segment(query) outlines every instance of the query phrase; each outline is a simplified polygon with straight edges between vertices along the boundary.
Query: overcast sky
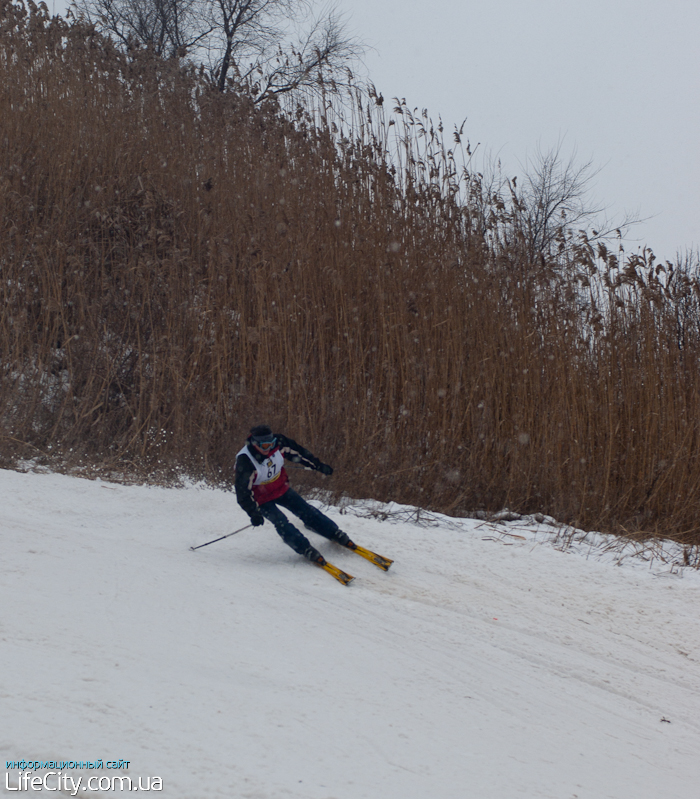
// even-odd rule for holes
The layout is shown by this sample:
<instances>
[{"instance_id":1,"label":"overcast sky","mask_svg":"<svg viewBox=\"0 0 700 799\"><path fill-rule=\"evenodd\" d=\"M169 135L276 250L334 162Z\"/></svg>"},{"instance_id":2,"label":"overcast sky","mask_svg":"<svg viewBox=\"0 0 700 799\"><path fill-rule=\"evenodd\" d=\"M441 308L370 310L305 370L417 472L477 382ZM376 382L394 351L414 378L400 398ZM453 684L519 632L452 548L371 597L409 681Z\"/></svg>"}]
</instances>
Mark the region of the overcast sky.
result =
<instances>
[{"instance_id":1,"label":"overcast sky","mask_svg":"<svg viewBox=\"0 0 700 799\"><path fill-rule=\"evenodd\" d=\"M647 243L659 257L673 258L677 249L700 246L700 4L695 0L494 0L482 3L456 0L339 0L353 31L372 48L365 60L369 75L386 98L405 97L410 107L427 108L434 119L439 115L448 126L467 120L464 131L473 146L479 141L484 151L501 158L506 174L518 174L529 155L563 141L566 154L575 150L580 163L591 159L601 170L595 180L594 195L615 218L629 212L651 218L635 228L628 249Z\"/></svg>"},{"instance_id":2,"label":"overcast sky","mask_svg":"<svg viewBox=\"0 0 700 799\"><path fill-rule=\"evenodd\" d=\"M448 128L465 120L464 136L484 154L500 158L506 175L522 174L522 165L539 148L546 150L562 139L564 154L575 152L580 163L590 160L601 170L595 179L592 198L608 208L608 215L620 220L628 212L648 219L634 229L627 250L646 244L660 257L672 259L678 249L700 247L700 3L696 0L498 0L475 2L456 0L336 0L352 32L371 48L364 59L368 75L386 99L405 97L410 107L426 108L435 120L439 115ZM63 14L67 0L48 0L49 8Z\"/></svg>"}]
</instances>

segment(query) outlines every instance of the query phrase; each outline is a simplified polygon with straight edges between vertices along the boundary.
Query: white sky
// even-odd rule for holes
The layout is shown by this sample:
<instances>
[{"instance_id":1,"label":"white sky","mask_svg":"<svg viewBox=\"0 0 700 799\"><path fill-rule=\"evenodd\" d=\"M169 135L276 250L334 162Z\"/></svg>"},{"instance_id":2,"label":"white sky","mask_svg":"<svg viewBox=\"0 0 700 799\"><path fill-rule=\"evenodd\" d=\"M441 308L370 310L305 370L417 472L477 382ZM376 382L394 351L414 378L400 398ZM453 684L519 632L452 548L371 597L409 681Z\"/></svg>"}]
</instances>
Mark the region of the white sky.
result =
<instances>
[{"instance_id":1,"label":"white sky","mask_svg":"<svg viewBox=\"0 0 700 799\"><path fill-rule=\"evenodd\" d=\"M601 169L594 182L592 199L618 221L628 212L647 220L634 228L627 250L646 243L662 258L672 259L678 249L700 247L700 46L700 4L693 0L529 0L490 0L486 3L431 0L336 0L353 33L372 48L365 58L368 75L386 99L405 97L410 107L427 108L434 120L440 115L448 129L466 119L465 137L485 155L500 158L507 175L522 173L521 165L539 147L545 150L564 140L563 154L575 152L580 163L590 160ZM50 8L61 14L67 0L48 0Z\"/></svg>"},{"instance_id":2,"label":"white sky","mask_svg":"<svg viewBox=\"0 0 700 799\"><path fill-rule=\"evenodd\" d=\"M700 46L700 4L689 0L593 0L583 3L564 0L497 0L470 3L453 0L339 0L354 33L375 49L365 59L369 75L386 98L405 97L410 107L427 108L433 119L440 115L449 128L467 118L464 131L473 146L479 141L485 153L500 157L507 174L519 174L521 163L539 147L546 150L564 139L564 153L576 152L580 163L591 159L601 171L595 180L594 197L619 219L628 211L649 219L634 229L633 238L652 247L659 257L672 258L678 248L700 246Z\"/></svg>"}]
</instances>

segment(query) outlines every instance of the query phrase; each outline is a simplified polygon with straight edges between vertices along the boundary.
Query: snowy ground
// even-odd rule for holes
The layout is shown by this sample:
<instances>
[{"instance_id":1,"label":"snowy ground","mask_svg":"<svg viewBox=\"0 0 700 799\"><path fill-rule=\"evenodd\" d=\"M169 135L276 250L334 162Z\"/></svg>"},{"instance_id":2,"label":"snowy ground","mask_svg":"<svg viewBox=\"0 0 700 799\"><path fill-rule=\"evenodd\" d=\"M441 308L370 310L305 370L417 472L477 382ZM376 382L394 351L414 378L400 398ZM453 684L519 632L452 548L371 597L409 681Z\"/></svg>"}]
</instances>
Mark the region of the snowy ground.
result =
<instances>
[{"instance_id":1,"label":"snowy ground","mask_svg":"<svg viewBox=\"0 0 700 799\"><path fill-rule=\"evenodd\" d=\"M247 523L232 494L194 486L178 489L126 486L56 475L0 471L2 552L0 586L0 758L4 760L130 760L120 774L163 782L162 797L201 799L699 799L700 790L700 572L674 567L667 558L620 557L601 536L574 540L566 552L551 543L554 529L530 520L501 525L433 517L422 527L398 508L382 521L382 509L366 503L330 511L355 541L396 560L388 575L355 555L308 533L328 559L358 578L346 588L287 549L268 523L193 553L189 548ZM0 794L17 797L18 769L6 769ZM113 791L80 791L81 796L111 796Z\"/></svg>"}]
</instances>

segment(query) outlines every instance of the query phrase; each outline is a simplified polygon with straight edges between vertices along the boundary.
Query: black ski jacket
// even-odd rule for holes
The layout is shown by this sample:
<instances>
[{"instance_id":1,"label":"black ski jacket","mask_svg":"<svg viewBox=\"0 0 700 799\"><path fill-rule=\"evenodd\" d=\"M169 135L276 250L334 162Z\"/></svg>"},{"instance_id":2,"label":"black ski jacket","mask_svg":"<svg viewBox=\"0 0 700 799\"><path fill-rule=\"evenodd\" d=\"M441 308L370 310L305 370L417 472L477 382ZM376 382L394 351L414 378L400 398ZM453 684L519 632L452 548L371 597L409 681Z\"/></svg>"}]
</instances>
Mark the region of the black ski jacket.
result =
<instances>
[{"instance_id":1,"label":"black ski jacket","mask_svg":"<svg viewBox=\"0 0 700 799\"><path fill-rule=\"evenodd\" d=\"M255 476L255 468L249 457L242 453L237 457L235 469L235 489L237 500L242 509L250 515L259 513L259 506L253 495L253 483ZM324 464L310 452L291 439L281 434L274 434L277 440L276 450L279 450L286 460L302 465L305 469L320 470ZM267 456L259 452L252 443L252 437L248 436L246 443L247 450L257 463L262 463Z\"/></svg>"}]
</instances>

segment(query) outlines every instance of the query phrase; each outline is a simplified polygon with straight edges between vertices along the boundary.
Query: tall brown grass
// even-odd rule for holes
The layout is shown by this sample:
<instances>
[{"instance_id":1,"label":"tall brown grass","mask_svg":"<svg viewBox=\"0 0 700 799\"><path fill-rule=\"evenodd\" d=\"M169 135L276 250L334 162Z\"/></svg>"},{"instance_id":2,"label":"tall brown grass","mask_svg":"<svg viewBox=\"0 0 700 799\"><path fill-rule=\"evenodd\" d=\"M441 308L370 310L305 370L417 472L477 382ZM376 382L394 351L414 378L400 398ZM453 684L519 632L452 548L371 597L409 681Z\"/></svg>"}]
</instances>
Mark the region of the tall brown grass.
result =
<instances>
[{"instance_id":1,"label":"tall brown grass","mask_svg":"<svg viewBox=\"0 0 700 799\"><path fill-rule=\"evenodd\" d=\"M332 97L318 107L255 106L244 96L217 93L198 73L140 51L122 54L87 28L0 0L0 444L5 465L31 454L56 464L94 463L143 474L184 472L225 484L249 426L263 421L299 440L337 468L331 486L352 496L390 499L452 513L508 507L524 512L540 511L585 528L670 535L686 543L700 544L699 398L700 290L694 263L657 265L649 251L625 260L563 227L559 255L531 258L523 245L513 205L466 166L428 119L400 105L389 121L377 96L341 108Z\"/></svg>"}]
</instances>

